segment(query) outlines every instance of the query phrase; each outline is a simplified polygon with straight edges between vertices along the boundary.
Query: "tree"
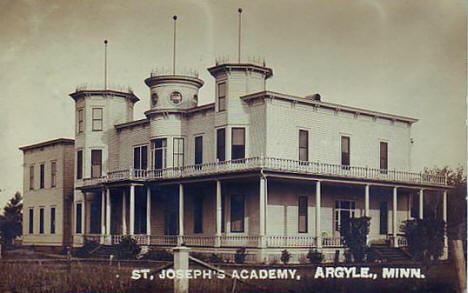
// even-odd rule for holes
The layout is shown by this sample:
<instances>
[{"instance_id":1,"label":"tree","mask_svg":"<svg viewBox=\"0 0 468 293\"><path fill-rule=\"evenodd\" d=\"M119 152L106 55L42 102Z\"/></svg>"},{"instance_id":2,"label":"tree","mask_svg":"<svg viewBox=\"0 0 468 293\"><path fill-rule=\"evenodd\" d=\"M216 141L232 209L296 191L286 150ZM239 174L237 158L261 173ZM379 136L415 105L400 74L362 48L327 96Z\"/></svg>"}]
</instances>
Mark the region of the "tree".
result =
<instances>
[{"instance_id":1,"label":"tree","mask_svg":"<svg viewBox=\"0 0 468 293\"><path fill-rule=\"evenodd\" d=\"M22 210L23 206L22 201L22 197L20 192L16 192L6 205L3 210L3 215L0 215L0 238L3 245L8 246L12 244L12 240L21 235L22 233Z\"/></svg>"},{"instance_id":2,"label":"tree","mask_svg":"<svg viewBox=\"0 0 468 293\"><path fill-rule=\"evenodd\" d=\"M413 255L414 259L429 264L432 260L436 260L443 254L445 227L445 222L441 219L432 215L419 219L407 220L401 228L402 231L405 235L408 245L408 252Z\"/></svg>"},{"instance_id":3,"label":"tree","mask_svg":"<svg viewBox=\"0 0 468 293\"><path fill-rule=\"evenodd\" d=\"M425 167L424 174L429 175L447 176L447 183L454 188L448 190L447 207L447 232L449 239L458 239L465 240L466 238L467 217L466 202L467 179L464 173L463 167L459 167L454 170L446 166L442 168L437 167L430 169ZM431 213L436 217L441 215L441 200L436 201L430 201L425 208L425 215Z\"/></svg>"},{"instance_id":4,"label":"tree","mask_svg":"<svg viewBox=\"0 0 468 293\"><path fill-rule=\"evenodd\" d=\"M367 236L369 232L370 222L370 217L362 217L358 218L351 218L345 221L342 221L340 228L340 233L344 240L344 244L349 248L353 256L355 261L359 262L363 261L366 255L368 250L367 243Z\"/></svg>"}]
</instances>

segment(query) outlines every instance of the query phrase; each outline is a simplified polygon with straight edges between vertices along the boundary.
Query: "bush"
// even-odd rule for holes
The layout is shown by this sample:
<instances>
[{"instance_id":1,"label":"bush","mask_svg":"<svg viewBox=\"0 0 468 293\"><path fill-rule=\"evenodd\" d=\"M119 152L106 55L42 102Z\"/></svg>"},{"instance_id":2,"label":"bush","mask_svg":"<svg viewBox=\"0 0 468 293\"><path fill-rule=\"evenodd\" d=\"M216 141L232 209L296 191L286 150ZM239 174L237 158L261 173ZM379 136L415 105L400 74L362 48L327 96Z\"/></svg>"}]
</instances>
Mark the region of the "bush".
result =
<instances>
[{"instance_id":1,"label":"bush","mask_svg":"<svg viewBox=\"0 0 468 293\"><path fill-rule=\"evenodd\" d=\"M147 253L143 255L143 259L153 260L158 261L173 261L173 255L168 251L164 249L157 248L155 249L150 249Z\"/></svg>"},{"instance_id":2,"label":"bush","mask_svg":"<svg viewBox=\"0 0 468 293\"><path fill-rule=\"evenodd\" d=\"M401 228L402 231L405 235L408 245L408 252L413 255L414 259L428 263L432 260L438 259L443 253L445 226L445 222L441 219L436 218L433 216L422 219L407 220Z\"/></svg>"},{"instance_id":3,"label":"bush","mask_svg":"<svg viewBox=\"0 0 468 293\"><path fill-rule=\"evenodd\" d=\"M222 263L224 262L223 257L213 253L210 257L209 256L208 262L213 263Z\"/></svg>"},{"instance_id":4,"label":"bush","mask_svg":"<svg viewBox=\"0 0 468 293\"><path fill-rule=\"evenodd\" d=\"M313 249L311 248L308 253L307 256L308 259L311 264L318 264L322 262L324 258L323 254L316 249Z\"/></svg>"},{"instance_id":5,"label":"bush","mask_svg":"<svg viewBox=\"0 0 468 293\"><path fill-rule=\"evenodd\" d=\"M116 245L117 255L119 259L136 259L136 256L140 253L141 249L135 239L134 239L130 236L126 236L121 239L120 243Z\"/></svg>"},{"instance_id":6,"label":"bush","mask_svg":"<svg viewBox=\"0 0 468 293\"><path fill-rule=\"evenodd\" d=\"M287 264L289 261L291 257L291 255L286 249L284 250L283 250L281 254L281 258L280 258L282 263Z\"/></svg>"},{"instance_id":7,"label":"bush","mask_svg":"<svg viewBox=\"0 0 468 293\"><path fill-rule=\"evenodd\" d=\"M91 252L97 248L100 245L99 242L95 241L90 241L86 240L83 246L75 250L73 254L74 256L83 258L85 257L89 257Z\"/></svg>"},{"instance_id":8,"label":"bush","mask_svg":"<svg viewBox=\"0 0 468 293\"><path fill-rule=\"evenodd\" d=\"M368 250L367 243L367 236L369 232L370 222L370 217L361 217L359 218L351 218L346 221L342 221L340 228L340 233L344 240L345 247L348 247L353 256L355 261L360 262L364 260Z\"/></svg>"},{"instance_id":9,"label":"bush","mask_svg":"<svg viewBox=\"0 0 468 293\"><path fill-rule=\"evenodd\" d=\"M239 264L243 264L245 261L246 253L246 249L244 247L237 249L235 256L235 263Z\"/></svg>"}]
</instances>

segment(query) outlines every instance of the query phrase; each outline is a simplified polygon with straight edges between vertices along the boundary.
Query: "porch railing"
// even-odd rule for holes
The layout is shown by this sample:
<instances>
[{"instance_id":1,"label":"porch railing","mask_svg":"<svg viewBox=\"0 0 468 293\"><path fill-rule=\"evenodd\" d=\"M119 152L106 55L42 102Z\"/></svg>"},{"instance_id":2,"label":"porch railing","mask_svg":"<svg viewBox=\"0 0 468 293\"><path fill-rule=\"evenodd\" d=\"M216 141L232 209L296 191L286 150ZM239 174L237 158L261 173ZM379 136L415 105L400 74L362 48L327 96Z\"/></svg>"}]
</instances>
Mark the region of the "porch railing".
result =
<instances>
[{"instance_id":1,"label":"porch railing","mask_svg":"<svg viewBox=\"0 0 468 293\"><path fill-rule=\"evenodd\" d=\"M316 162L301 161L268 157L253 157L242 159L177 167L154 170L147 170L135 169L119 170L108 172L106 176L94 178L85 178L83 182L85 186L108 182L123 180L149 180L181 178L242 171L246 171L256 169L266 169L274 171L291 172L305 174L374 180L420 184L448 185L445 176L402 171L353 166Z\"/></svg>"},{"instance_id":2,"label":"porch railing","mask_svg":"<svg viewBox=\"0 0 468 293\"><path fill-rule=\"evenodd\" d=\"M221 237L221 246L224 247L256 247L260 246L261 237L260 236L252 235L224 235L222 236Z\"/></svg>"},{"instance_id":3,"label":"porch railing","mask_svg":"<svg viewBox=\"0 0 468 293\"><path fill-rule=\"evenodd\" d=\"M316 247L317 243L316 238L311 236L304 236L302 235L294 236L272 235L268 235L267 237L266 235L266 243L267 247Z\"/></svg>"}]
</instances>

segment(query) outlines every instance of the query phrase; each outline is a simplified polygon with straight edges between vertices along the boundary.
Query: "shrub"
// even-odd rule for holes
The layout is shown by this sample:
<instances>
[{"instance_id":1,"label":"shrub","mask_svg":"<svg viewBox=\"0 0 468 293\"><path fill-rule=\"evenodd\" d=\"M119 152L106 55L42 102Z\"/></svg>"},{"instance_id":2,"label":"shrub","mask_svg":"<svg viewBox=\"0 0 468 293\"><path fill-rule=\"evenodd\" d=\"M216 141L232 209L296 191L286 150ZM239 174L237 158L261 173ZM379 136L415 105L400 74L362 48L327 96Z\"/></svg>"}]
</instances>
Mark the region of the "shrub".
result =
<instances>
[{"instance_id":1,"label":"shrub","mask_svg":"<svg viewBox=\"0 0 468 293\"><path fill-rule=\"evenodd\" d=\"M130 236L126 236L121 239L120 243L116 245L117 255L119 259L136 259L136 256L140 253L141 249L135 239L134 239Z\"/></svg>"},{"instance_id":2,"label":"shrub","mask_svg":"<svg viewBox=\"0 0 468 293\"><path fill-rule=\"evenodd\" d=\"M246 253L246 249L244 247L237 249L235 256L235 263L239 264L243 264L245 261Z\"/></svg>"},{"instance_id":3,"label":"shrub","mask_svg":"<svg viewBox=\"0 0 468 293\"><path fill-rule=\"evenodd\" d=\"M324 258L323 254L316 249L313 249L311 248L308 253L307 255L307 259L308 257L310 263L314 264L318 264L322 262Z\"/></svg>"},{"instance_id":4,"label":"shrub","mask_svg":"<svg viewBox=\"0 0 468 293\"><path fill-rule=\"evenodd\" d=\"M408 252L413 255L414 259L427 263L440 257L443 253L444 242L445 224L444 220L432 216L421 219L408 220L402 225L401 230L405 235L408 245Z\"/></svg>"},{"instance_id":5,"label":"shrub","mask_svg":"<svg viewBox=\"0 0 468 293\"><path fill-rule=\"evenodd\" d=\"M74 251L73 255L77 257L86 257L90 256L90 252L96 249L100 244L96 241L89 241L87 239L82 247L80 247Z\"/></svg>"},{"instance_id":6,"label":"shrub","mask_svg":"<svg viewBox=\"0 0 468 293\"><path fill-rule=\"evenodd\" d=\"M282 263L287 264L289 261L291 257L291 255L288 251L288 250L284 249L286 250L283 250L281 254L281 258L280 258Z\"/></svg>"},{"instance_id":7,"label":"shrub","mask_svg":"<svg viewBox=\"0 0 468 293\"><path fill-rule=\"evenodd\" d=\"M223 263L224 261L222 257L223 256L218 255L213 253L214 254L211 254L208 260L211 263Z\"/></svg>"},{"instance_id":8,"label":"shrub","mask_svg":"<svg viewBox=\"0 0 468 293\"><path fill-rule=\"evenodd\" d=\"M360 262L364 260L368 250L367 243L367 236L369 232L370 221L370 217L361 217L359 218L351 218L347 220L342 222L340 228L340 233L343 237L345 246L348 247L353 256L355 261Z\"/></svg>"},{"instance_id":9,"label":"shrub","mask_svg":"<svg viewBox=\"0 0 468 293\"><path fill-rule=\"evenodd\" d=\"M144 256L143 254L143 259L153 260L158 261L173 261L173 255L168 251L164 249L157 248L155 249L150 249Z\"/></svg>"}]
</instances>

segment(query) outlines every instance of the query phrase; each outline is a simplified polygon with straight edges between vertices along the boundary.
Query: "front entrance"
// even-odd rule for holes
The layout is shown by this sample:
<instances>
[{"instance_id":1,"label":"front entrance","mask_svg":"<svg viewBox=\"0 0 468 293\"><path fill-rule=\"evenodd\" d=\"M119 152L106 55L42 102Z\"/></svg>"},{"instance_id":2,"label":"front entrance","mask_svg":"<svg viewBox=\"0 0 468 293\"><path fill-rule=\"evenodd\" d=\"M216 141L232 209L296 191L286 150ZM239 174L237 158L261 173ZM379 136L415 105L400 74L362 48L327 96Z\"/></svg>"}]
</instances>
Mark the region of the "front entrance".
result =
<instances>
[{"instance_id":1,"label":"front entrance","mask_svg":"<svg viewBox=\"0 0 468 293\"><path fill-rule=\"evenodd\" d=\"M356 201L346 200L336 200L335 203L335 233L339 235L341 225L345 223L351 218L355 217Z\"/></svg>"},{"instance_id":2,"label":"front entrance","mask_svg":"<svg viewBox=\"0 0 468 293\"><path fill-rule=\"evenodd\" d=\"M386 235L388 232L388 205L386 201L384 202L380 202L379 209L380 213L379 230L379 234L382 235Z\"/></svg>"}]
</instances>

